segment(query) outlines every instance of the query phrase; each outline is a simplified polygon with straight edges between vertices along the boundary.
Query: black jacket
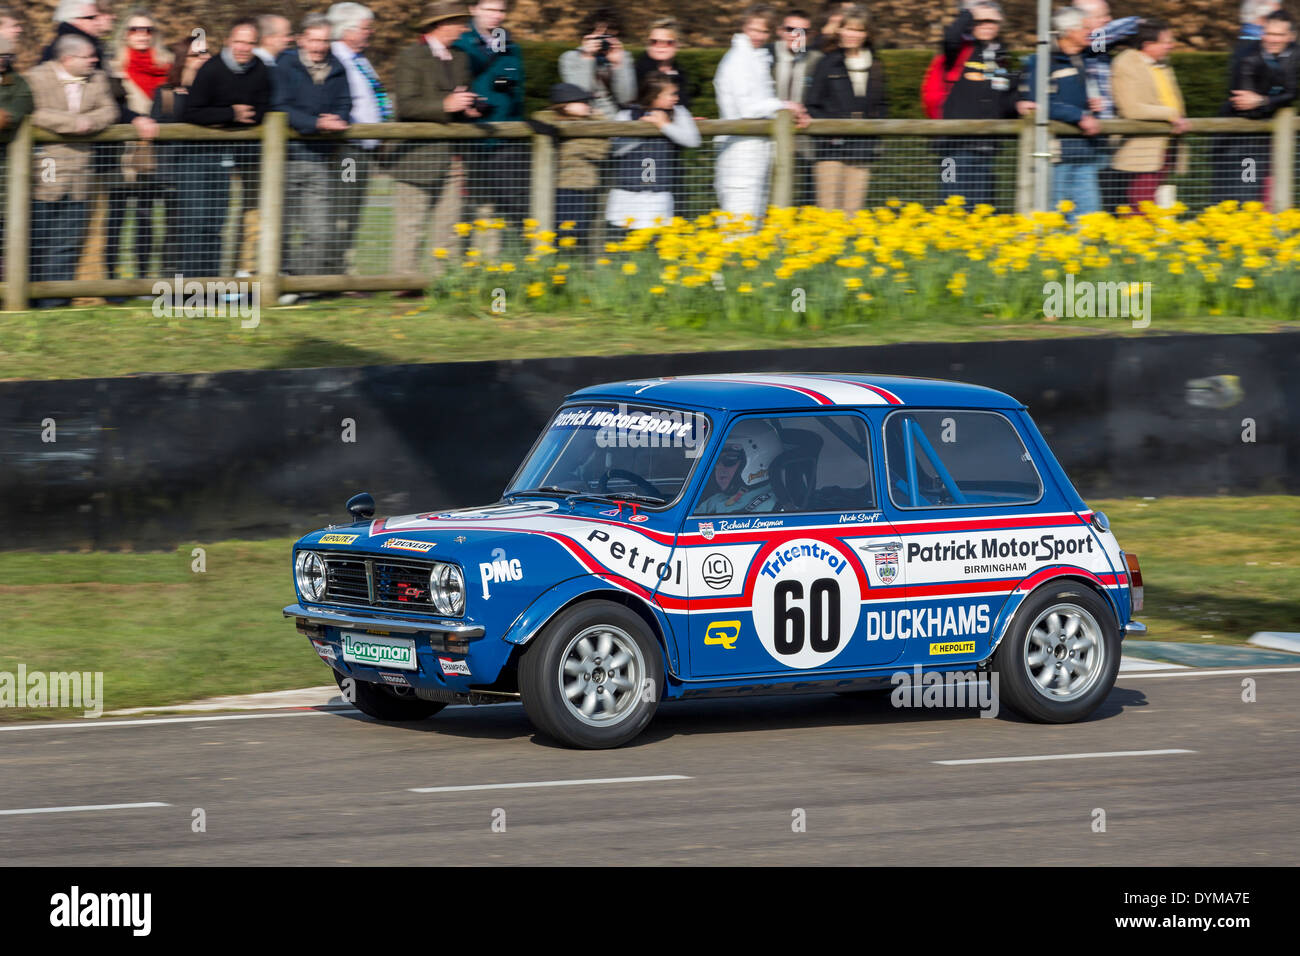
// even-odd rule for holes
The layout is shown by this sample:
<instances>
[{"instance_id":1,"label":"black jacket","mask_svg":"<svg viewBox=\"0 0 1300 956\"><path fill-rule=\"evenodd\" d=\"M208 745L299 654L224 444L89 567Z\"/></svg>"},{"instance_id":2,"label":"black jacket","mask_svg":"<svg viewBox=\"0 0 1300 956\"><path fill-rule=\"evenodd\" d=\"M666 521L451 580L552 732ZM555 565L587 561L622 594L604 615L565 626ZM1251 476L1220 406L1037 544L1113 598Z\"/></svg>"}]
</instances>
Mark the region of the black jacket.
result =
<instances>
[{"instance_id":1,"label":"black jacket","mask_svg":"<svg viewBox=\"0 0 1300 956\"><path fill-rule=\"evenodd\" d=\"M190 89L183 117L184 122L197 125L232 128L244 128L247 124L235 123L233 104L248 104L254 108L253 125L260 124L269 107L272 93L270 71L260 59L254 56L247 70L241 74L232 73L219 54L211 59L200 68Z\"/></svg>"},{"instance_id":2,"label":"black jacket","mask_svg":"<svg viewBox=\"0 0 1300 956\"><path fill-rule=\"evenodd\" d=\"M805 98L805 105L812 118L878 119L886 116L888 107L883 66L879 57L872 50L872 61L868 70L866 91L862 97L855 94L843 49L836 49L819 59ZM817 136L813 138L818 159L838 159L843 158L874 159L878 152L878 142L864 137L831 137Z\"/></svg>"},{"instance_id":3,"label":"black jacket","mask_svg":"<svg viewBox=\"0 0 1300 956\"><path fill-rule=\"evenodd\" d=\"M693 83L684 67L675 58L669 62L670 72L666 71L665 75L675 78L678 88L678 102L689 111L691 107L691 102L694 92ZM659 61L652 60L644 50L634 61L634 68L639 90L646 76L659 68Z\"/></svg>"},{"instance_id":4,"label":"black jacket","mask_svg":"<svg viewBox=\"0 0 1300 956\"><path fill-rule=\"evenodd\" d=\"M963 45L968 42L973 44L972 52L962 69L944 105L943 119L999 119L1015 117L1016 75L1011 71L1010 59L1006 46L998 41L988 44L966 39L974 28L973 15L966 9L944 30L943 47L946 71L955 63Z\"/></svg>"},{"instance_id":5,"label":"black jacket","mask_svg":"<svg viewBox=\"0 0 1300 956\"><path fill-rule=\"evenodd\" d=\"M39 63L54 59L54 47L58 40L65 36L72 35L80 37L90 42L94 47L98 61L96 65L98 69L107 69L104 60L104 52L100 40L68 22L62 22L57 27L55 36L43 50Z\"/></svg>"},{"instance_id":6,"label":"black jacket","mask_svg":"<svg viewBox=\"0 0 1300 956\"><path fill-rule=\"evenodd\" d=\"M1294 43L1276 57L1268 57L1256 42L1252 48L1233 60L1229 90L1248 90L1267 97L1267 102L1254 110L1238 111L1233 108L1230 96L1221 110L1221 115L1252 119L1270 119L1280 108L1293 104L1297 95L1297 65L1300 55Z\"/></svg>"},{"instance_id":7,"label":"black jacket","mask_svg":"<svg viewBox=\"0 0 1300 956\"><path fill-rule=\"evenodd\" d=\"M317 133L317 121L320 115L330 113L340 116L346 122L351 122L351 95L345 66L331 53L326 55L330 68L323 83L315 84L297 48L288 48L277 59L274 74L272 109L288 114L289 125L299 134L312 135ZM294 159L320 159L337 152L338 141L334 139L307 140L292 140L289 145L289 158Z\"/></svg>"}]
</instances>

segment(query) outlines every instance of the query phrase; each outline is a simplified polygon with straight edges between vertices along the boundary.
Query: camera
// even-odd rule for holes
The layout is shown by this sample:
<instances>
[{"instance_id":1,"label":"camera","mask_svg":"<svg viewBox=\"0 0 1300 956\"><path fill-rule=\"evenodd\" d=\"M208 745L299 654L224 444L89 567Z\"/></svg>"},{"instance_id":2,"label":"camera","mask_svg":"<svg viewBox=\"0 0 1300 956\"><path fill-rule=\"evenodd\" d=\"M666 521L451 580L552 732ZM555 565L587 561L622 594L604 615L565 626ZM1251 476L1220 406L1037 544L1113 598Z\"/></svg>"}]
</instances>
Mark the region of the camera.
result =
<instances>
[{"instance_id":1,"label":"camera","mask_svg":"<svg viewBox=\"0 0 1300 956\"><path fill-rule=\"evenodd\" d=\"M472 106L472 108L480 114L486 116L491 110L491 103L485 96L475 96Z\"/></svg>"}]
</instances>

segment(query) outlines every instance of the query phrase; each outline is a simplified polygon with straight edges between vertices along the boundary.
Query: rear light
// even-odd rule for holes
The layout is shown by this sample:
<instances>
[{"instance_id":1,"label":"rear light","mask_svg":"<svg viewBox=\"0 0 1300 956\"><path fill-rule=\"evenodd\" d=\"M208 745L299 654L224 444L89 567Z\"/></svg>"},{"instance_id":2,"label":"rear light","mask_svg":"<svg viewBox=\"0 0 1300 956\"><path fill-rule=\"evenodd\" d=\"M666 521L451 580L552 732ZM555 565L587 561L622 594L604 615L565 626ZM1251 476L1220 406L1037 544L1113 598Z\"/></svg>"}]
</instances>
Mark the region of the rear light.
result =
<instances>
[{"instance_id":1,"label":"rear light","mask_svg":"<svg viewBox=\"0 0 1300 956\"><path fill-rule=\"evenodd\" d=\"M1125 553L1125 559L1129 576L1129 586L1131 597L1132 613L1136 614L1143 609L1144 597L1143 580L1139 560L1135 554Z\"/></svg>"}]
</instances>

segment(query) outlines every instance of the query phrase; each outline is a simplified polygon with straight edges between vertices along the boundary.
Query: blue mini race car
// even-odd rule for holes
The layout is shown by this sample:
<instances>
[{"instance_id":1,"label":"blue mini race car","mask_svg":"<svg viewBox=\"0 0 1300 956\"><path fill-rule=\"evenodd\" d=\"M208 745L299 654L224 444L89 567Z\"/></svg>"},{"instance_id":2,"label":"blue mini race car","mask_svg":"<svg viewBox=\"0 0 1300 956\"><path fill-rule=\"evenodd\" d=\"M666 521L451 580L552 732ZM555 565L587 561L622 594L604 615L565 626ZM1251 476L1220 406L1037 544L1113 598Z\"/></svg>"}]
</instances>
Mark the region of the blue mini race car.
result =
<instances>
[{"instance_id":1,"label":"blue mini race car","mask_svg":"<svg viewBox=\"0 0 1300 956\"><path fill-rule=\"evenodd\" d=\"M1072 722L1090 715L1114 686L1123 636L1146 631L1131 616L1142 608L1142 583L1137 558L1120 550L1103 514L1088 511L1021 403L995 390L945 381L861 375L733 374L630 381L587 388L570 395L541 434L499 502L483 507L375 519L373 499L364 493L347 502L354 522L305 535L292 551L297 603L285 608L359 710L379 720L423 720L450 703L521 702L539 732L573 747L621 746L646 728L661 700L751 694L870 691L897 684L899 674L982 673L1015 711L1038 722Z\"/></svg>"}]
</instances>

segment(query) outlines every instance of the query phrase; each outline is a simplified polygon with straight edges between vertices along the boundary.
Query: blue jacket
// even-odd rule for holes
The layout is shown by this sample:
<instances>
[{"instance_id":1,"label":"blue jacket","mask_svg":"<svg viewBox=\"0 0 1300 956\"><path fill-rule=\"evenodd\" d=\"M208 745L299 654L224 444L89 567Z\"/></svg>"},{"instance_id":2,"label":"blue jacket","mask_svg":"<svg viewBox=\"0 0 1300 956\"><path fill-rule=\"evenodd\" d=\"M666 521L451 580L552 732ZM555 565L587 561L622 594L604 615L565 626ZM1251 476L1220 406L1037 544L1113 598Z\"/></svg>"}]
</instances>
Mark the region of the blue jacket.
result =
<instances>
[{"instance_id":1,"label":"blue jacket","mask_svg":"<svg viewBox=\"0 0 1300 956\"><path fill-rule=\"evenodd\" d=\"M1084 116L1089 113L1085 60L1081 54L1073 59L1058 48L1053 50L1049 66L1049 114L1051 120L1066 123L1077 127ZM1104 154L1105 137L1099 135L1090 137L1060 137L1062 163L1099 162ZM1026 59L1020 85L1019 100L1036 100L1036 53Z\"/></svg>"},{"instance_id":2,"label":"blue jacket","mask_svg":"<svg viewBox=\"0 0 1300 956\"><path fill-rule=\"evenodd\" d=\"M313 135L317 133L317 120L321 114L332 113L351 123L351 95L345 66L331 54L326 54L330 69L324 82L316 85L302 62L297 49L292 47L283 52L276 60L276 69L272 72L273 82L272 110L288 113L289 124L298 134ZM293 160L323 160L337 152L339 142L335 137L316 140L289 140L288 157Z\"/></svg>"}]
</instances>

